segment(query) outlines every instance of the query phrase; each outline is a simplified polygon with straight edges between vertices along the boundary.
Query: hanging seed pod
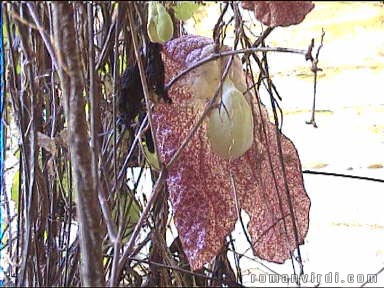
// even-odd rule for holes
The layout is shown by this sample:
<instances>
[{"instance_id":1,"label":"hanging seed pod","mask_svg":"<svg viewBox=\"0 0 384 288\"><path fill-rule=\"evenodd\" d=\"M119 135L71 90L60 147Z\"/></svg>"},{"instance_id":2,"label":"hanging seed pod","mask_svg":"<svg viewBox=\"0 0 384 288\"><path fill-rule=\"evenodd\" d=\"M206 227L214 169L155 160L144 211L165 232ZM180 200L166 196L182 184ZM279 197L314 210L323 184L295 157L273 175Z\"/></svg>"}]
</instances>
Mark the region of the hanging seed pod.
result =
<instances>
[{"instance_id":1,"label":"hanging seed pod","mask_svg":"<svg viewBox=\"0 0 384 288\"><path fill-rule=\"evenodd\" d=\"M223 85L222 102L220 106L212 111L209 117L207 127L207 135L213 151L225 159L232 160L241 156L252 146L253 140L253 119L251 107L241 92L236 88L231 80L226 79Z\"/></svg>"},{"instance_id":2,"label":"hanging seed pod","mask_svg":"<svg viewBox=\"0 0 384 288\"><path fill-rule=\"evenodd\" d=\"M158 18L157 7L157 3L153 1L151 1L150 3L149 1L148 11L147 30L148 35L151 42L155 42L159 43L161 42L158 35L156 28L157 18Z\"/></svg>"},{"instance_id":3,"label":"hanging seed pod","mask_svg":"<svg viewBox=\"0 0 384 288\"><path fill-rule=\"evenodd\" d=\"M173 24L172 20L170 16L163 5L157 2L150 2L148 8L148 12L147 31L149 38L152 42L160 43L164 43L172 38L173 34Z\"/></svg>"},{"instance_id":4,"label":"hanging seed pod","mask_svg":"<svg viewBox=\"0 0 384 288\"><path fill-rule=\"evenodd\" d=\"M160 41L163 43L171 39L173 35L173 24L172 20L170 16L163 5L158 3L157 7L158 17L156 28Z\"/></svg>"}]
</instances>

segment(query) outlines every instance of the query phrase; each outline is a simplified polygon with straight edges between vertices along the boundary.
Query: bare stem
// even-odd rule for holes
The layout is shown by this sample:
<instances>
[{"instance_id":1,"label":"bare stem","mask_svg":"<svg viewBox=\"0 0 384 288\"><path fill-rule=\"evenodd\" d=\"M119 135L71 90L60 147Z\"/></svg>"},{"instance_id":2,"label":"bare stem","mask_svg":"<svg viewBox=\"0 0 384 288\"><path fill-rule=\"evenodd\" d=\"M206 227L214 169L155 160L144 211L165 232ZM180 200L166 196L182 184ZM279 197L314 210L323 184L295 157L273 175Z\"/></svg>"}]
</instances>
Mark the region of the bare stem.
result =
<instances>
[{"instance_id":1,"label":"bare stem","mask_svg":"<svg viewBox=\"0 0 384 288\"><path fill-rule=\"evenodd\" d=\"M225 51L217 53L212 54L209 56L201 60L182 71L171 80L168 83L165 87L166 90L169 90L171 86L183 76L194 69L208 62L213 61L219 58L239 54L246 54L258 52L271 52L290 53L306 55L308 50L294 49L287 48L281 47L256 47L254 48L249 48L229 51Z\"/></svg>"},{"instance_id":2,"label":"bare stem","mask_svg":"<svg viewBox=\"0 0 384 288\"><path fill-rule=\"evenodd\" d=\"M41 36L50 55L53 63L56 69L58 69L58 65L54 50L50 40L47 36L42 25L38 15L35 9L35 3L31 2L26 2L26 4L32 17L36 24L36 26Z\"/></svg>"},{"instance_id":3,"label":"bare stem","mask_svg":"<svg viewBox=\"0 0 384 288\"><path fill-rule=\"evenodd\" d=\"M94 58L95 56L93 40L94 34L93 28L92 3L87 2L87 7L88 35L89 59L89 93L90 109L91 111L90 116L90 120L91 140L90 145L92 154L92 168L93 176L95 180L96 190L98 193L98 197L101 208L102 214L107 227L107 231L110 239L113 244L116 240L116 226L112 219L110 209L108 205L107 201L105 197L105 191L102 191L101 186L99 182L98 169L97 169L99 160L98 153L97 155L98 150L96 146L99 143L96 141L96 137L95 112L96 108L95 93L95 62Z\"/></svg>"},{"instance_id":4,"label":"bare stem","mask_svg":"<svg viewBox=\"0 0 384 288\"><path fill-rule=\"evenodd\" d=\"M312 57L312 55L306 56L311 60L312 64L311 70L313 73L313 77L314 81L313 86L313 102L312 109L311 120L306 122L306 124L312 124L314 128L318 128L317 124L315 120L316 100L317 88L317 76L319 71L322 71L322 69L318 67L319 58L319 54L321 49L323 46L323 41L325 33L325 32L322 28L322 32L320 44L317 50L317 52L315 58ZM312 50L313 46L313 39L311 45L308 50Z\"/></svg>"}]
</instances>

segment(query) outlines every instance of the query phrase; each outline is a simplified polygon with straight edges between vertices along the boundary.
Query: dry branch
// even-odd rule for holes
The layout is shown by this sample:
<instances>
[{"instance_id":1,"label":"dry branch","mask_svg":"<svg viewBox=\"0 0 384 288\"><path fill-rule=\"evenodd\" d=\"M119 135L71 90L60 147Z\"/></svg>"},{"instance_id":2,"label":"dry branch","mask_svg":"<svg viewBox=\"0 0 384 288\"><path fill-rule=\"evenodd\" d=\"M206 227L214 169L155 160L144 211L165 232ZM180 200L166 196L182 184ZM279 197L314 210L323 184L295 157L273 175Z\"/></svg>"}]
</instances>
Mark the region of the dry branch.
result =
<instances>
[{"instance_id":1,"label":"dry branch","mask_svg":"<svg viewBox=\"0 0 384 288\"><path fill-rule=\"evenodd\" d=\"M69 130L69 145L71 154L72 168L72 175L77 198L77 211L79 220L81 259L82 263L81 268L81 276L83 285L88 286L104 286L105 284L102 262L101 237L99 222L101 218L100 209L97 199L96 180L92 172L91 150L88 141L89 138L85 116L85 103L82 95L83 91L83 85L81 73L78 47L75 44L74 10L72 5L65 2L55 2L53 6L55 41L58 48L59 59L62 59L69 72L65 72L60 66L59 72L64 100L64 108Z\"/></svg>"}]
</instances>

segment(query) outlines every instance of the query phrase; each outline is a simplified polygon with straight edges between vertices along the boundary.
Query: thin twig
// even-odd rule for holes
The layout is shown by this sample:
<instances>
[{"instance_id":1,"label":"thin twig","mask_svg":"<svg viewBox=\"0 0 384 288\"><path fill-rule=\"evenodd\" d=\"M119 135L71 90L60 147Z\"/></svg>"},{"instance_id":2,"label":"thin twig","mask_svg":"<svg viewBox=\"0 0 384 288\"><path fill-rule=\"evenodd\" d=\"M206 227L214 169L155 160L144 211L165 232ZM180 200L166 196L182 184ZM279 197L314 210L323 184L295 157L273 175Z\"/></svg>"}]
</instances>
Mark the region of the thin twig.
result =
<instances>
[{"instance_id":1,"label":"thin twig","mask_svg":"<svg viewBox=\"0 0 384 288\"><path fill-rule=\"evenodd\" d=\"M307 50L295 49L288 48L282 47L256 47L254 48L249 48L237 50L227 51L211 54L211 55L199 61L182 71L171 80L165 85L165 90L169 90L171 86L183 76L192 70L208 62L213 61L219 58L239 54L244 54L258 52L270 52L291 53L305 55L307 54Z\"/></svg>"},{"instance_id":2,"label":"thin twig","mask_svg":"<svg viewBox=\"0 0 384 288\"><path fill-rule=\"evenodd\" d=\"M139 220L136 225L133 231L129 241L127 244L119 263L117 270L118 271L117 275L120 275L123 267L124 266L126 261L131 253L137 237L138 237L140 230L146 220L147 217L162 187L165 178L164 175L164 170L161 170L157 181L154 187L151 195L141 215Z\"/></svg>"},{"instance_id":3,"label":"thin twig","mask_svg":"<svg viewBox=\"0 0 384 288\"><path fill-rule=\"evenodd\" d=\"M148 261L143 259L139 259L134 257L128 257L130 260L142 263L155 265L156 266L166 269L174 270L197 277L205 278L206 279L218 281L223 284L227 284L228 285L229 284L225 282L225 280L203 274L192 272L193 271L183 269L179 267L157 263L152 261Z\"/></svg>"},{"instance_id":4,"label":"thin twig","mask_svg":"<svg viewBox=\"0 0 384 288\"><path fill-rule=\"evenodd\" d=\"M323 42L325 34L324 28L323 30L322 28L322 32L320 44L317 50L317 52L315 58L312 57L311 53L306 55L306 59L307 59L311 60L312 64L311 70L313 74L314 78L313 89L313 101L311 119L310 121L306 121L306 124L312 124L314 128L318 128L317 124L315 120L316 101L317 85L317 80L318 72L323 70L322 69L318 67L319 58L319 54L321 49L323 46ZM312 51L314 44L314 39L312 39L311 43L308 49L308 51Z\"/></svg>"},{"instance_id":5,"label":"thin twig","mask_svg":"<svg viewBox=\"0 0 384 288\"><path fill-rule=\"evenodd\" d=\"M26 2L26 6L27 5L31 15L36 24L36 26L41 36L50 55L52 62L54 65L57 70L58 68L58 64L56 56L52 44L45 31L42 25L38 15L35 8L35 3L30 2ZM63 65L63 62L59 64Z\"/></svg>"},{"instance_id":6,"label":"thin twig","mask_svg":"<svg viewBox=\"0 0 384 288\"><path fill-rule=\"evenodd\" d=\"M271 84L272 82L270 78L268 63L266 53L263 53L264 61L264 66L267 78L268 88L268 93L270 94L270 98L274 117L276 140L278 150L279 162L280 162L284 185L284 190L288 201L289 215L291 219L292 223L295 245L298 255L297 259L300 267L300 276L304 273L302 260L301 253L299 245L300 245L298 230L292 201L292 197L288 186L288 182L286 172L285 163L283 158L283 154L281 142L281 133L279 130L279 126L277 114L275 106L277 102L274 98ZM277 194L279 198L279 202L280 210L282 215L284 226L286 226L284 211L281 204L280 195L278 192L279 189L277 189ZM291 258L292 264L294 272L296 273L295 265L291 256ZM300 279L298 279L296 284L300 286Z\"/></svg>"},{"instance_id":7,"label":"thin twig","mask_svg":"<svg viewBox=\"0 0 384 288\"><path fill-rule=\"evenodd\" d=\"M267 27L267 29L263 31L263 33L258 37L254 43L253 42L252 48L255 48L261 45L261 44L266 38L266 37L270 35L270 34L274 29L274 27ZM248 62L247 61L250 55L244 55L241 60L242 60L242 63Z\"/></svg>"},{"instance_id":8,"label":"thin twig","mask_svg":"<svg viewBox=\"0 0 384 288\"><path fill-rule=\"evenodd\" d=\"M31 50L29 46L28 36L26 32L18 25L20 36L21 45L27 65L23 66L23 85L22 90L25 94L20 96L21 102L25 106L24 109L30 109L29 116L30 131L29 126L25 132L27 139L23 150L27 150L25 154L26 167L28 167L28 176L25 183L24 198L26 209L24 216L25 226L23 249L21 268L21 273L18 285L25 285L26 281L27 269L28 262L32 260L29 256L32 248L31 244L33 219L34 213L33 201L36 188L35 183L35 162L37 157L36 148L36 139L35 96L35 92L32 69L32 59ZM23 101L29 98L25 95L27 91L29 92L30 101L29 105Z\"/></svg>"},{"instance_id":9,"label":"thin twig","mask_svg":"<svg viewBox=\"0 0 384 288\"><path fill-rule=\"evenodd\" d=\"M363 283L360 287L364 287L368 284L375 283L377 284L377 276L382 273L384 272L384 267L382 267L379 271L374 274L368 274L367 277L367 281ZM376 282L373 282L374 281Z\"/></svg>"},{"instance_id":10,"label":"thin twig","mask_svg":"<svg viewBox=\"0 0 384 288\"><path fill-rule=\"evenodd\" d=\"M117 144L117 128L116 124L117 114L116 108L117 104L117 89L119 70L119 58L118 56L120 23L119 22L119 3L117 3L116 14L114 45L114 58L113 81L113 168L114 182L115 188L117 185L117 160L116 156ZM111 275L109 283L110 286L113 287L117 286L118 274L117 272L120 255L121 239L122 232L121 230L121 226L119 226L118 231L113 243L114 247L113 251L114 255L112 262ZM117 207L120 207L120 196L117 202ZM120 209L117 209L117 215L120 211ZM120 215L119 219L121 219L122 215Z\"/></svg>"},{"instance_id":11,"label":"thin twig","mask_svg":"<svg viewBox=\"0 0 384 288\"><path fill-rule=\"evenodd\" d=\"M319 175L332 176L339 177L356 179L360 180L364 180L382 183L384 183L384 179L375 178L362 176L352 175L339 173L329 172L325 172L309 170L305 170L301 173L308 174Z\"/></svg>"},{"instance_id":12,"label":"thin twig","mask_svg":"<svg viewBox=\"0 0 384 288\"><path fill-rule=\"evenodd\" d=\"M118 186L112 188L112 191L116 191L115 190L120 188L121 186L121 181L126 173L126 169L128 168L129 161L136 147L136 145L140 138L145 126L147 125L148 117L148 113L142 122L136 135L132 143L129 151L126 157L122 167L119 172L117 179L118 181Z\"/></svg>"},{"instance_id":13,"label":"thin twig","mask_svg":"<svg viewBox=\"0 0 384 288\"><path fill-rule=\"evenodd\" d=\"M92 3L87 2L87 6L88 36L88 46L89 50L88 54L89 58L89 88L90 114L90 121L91 139L90 146L92 154L92 165L95 188L98 193L98 197L101 208L102 214L107 227L107 231L111 242L114 243L116 240L117 233L115 224L112 220L111 213L106 199L105 198L105 191L101 191L101 186L99 182L99 178L97 169L98 165L99 158L97 152L98 151L97 147L98 143L96 139L95 114L96 109L95 92L95 65L94 56L95 56L93 40L93 22Z\"/></svg>"},{"instance_id":14,"label":"thin twig","mask_svg":"<svg viewBox=\"0 0 384 288\"><path fill-rule=\"evenodd\" d=\"M110 40L114 31L114 30L116 27L116 23L117 19L116 14L117 14L117 10L114 10L114 12L112 16L112 22L110 26L107 34L105 38L104 43L102 47L102 49L99 55L98 62L97 60L95 71L99 70L99 68L101 68L105 61L105 59L107 52L110 48L111 43L113 43Z\"/></svg>"}]
</instances>

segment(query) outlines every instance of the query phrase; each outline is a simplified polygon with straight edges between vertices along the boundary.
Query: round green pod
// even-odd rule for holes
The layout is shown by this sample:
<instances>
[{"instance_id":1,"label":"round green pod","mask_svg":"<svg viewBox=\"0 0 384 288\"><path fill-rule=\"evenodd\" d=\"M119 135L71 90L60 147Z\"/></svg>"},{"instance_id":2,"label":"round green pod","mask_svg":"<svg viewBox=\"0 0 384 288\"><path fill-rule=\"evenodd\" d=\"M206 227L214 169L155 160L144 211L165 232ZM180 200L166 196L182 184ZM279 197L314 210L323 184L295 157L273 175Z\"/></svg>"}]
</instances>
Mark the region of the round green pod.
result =
<instances>
[{"instance_id":1,"label":"round green pod","mask_svg":"<svg viewBox=\"0 0 384 288\"><path fill-rule=\"evenodd\" d=\"M170 16L163 5L159 3L157 5L157 14L158 14L156 26L157 33L161 43L163 43L171 39L173 35L174 30L173 29L173 24L172 20Z\"/></svg>"},{"instance_id":2,"label":"round green pod","mask_svg":"<svg viewBox=\"0 0 384 288\"><path fill-rule=\"evenodd\" d=\"M231 160L235 159L243 155L247 150L251 148L253 141L253 132L254 128L253 123L253 117L251 108L244 96L234 85L231 80L227 79L223 84L222 103L219 107L212 110L209 116L207 124L207 135L213 151L224 159Z\"/></svg>"},{"instance_id":3,"label":"round green pod","mask_svg":"<svg viewBox=\"0 0 384 288\"><path fill-rule=\"evenodd\" d=\"M174 11L175 15L175 17L179 19L180 20L185 21L192 17L193 15L198 9L200 5L191 1L177 1L175 6L172 7Z\"/></svg>"},{"instance_id":4,"label":"round green pod","mask_svg":"<svg viewBox=\"0 0 384 288\"><path fill-rule=\"evenodd\" d=\"M157 3L153 1L151 1L150 3L149 1L148 11L147 30L148 35L151 42L155 42L157 43L161 42L161 41L158 35L156 27L157 19L158 21Z\"/></svg>"}]
</instances>

